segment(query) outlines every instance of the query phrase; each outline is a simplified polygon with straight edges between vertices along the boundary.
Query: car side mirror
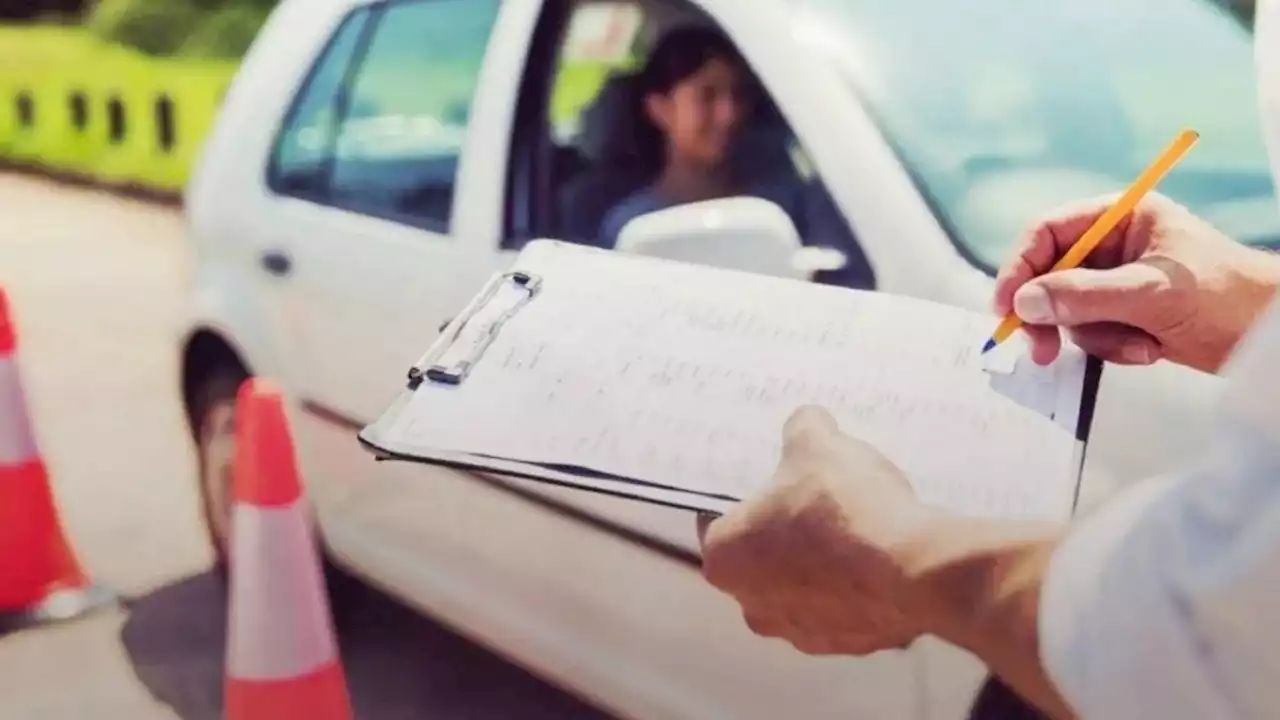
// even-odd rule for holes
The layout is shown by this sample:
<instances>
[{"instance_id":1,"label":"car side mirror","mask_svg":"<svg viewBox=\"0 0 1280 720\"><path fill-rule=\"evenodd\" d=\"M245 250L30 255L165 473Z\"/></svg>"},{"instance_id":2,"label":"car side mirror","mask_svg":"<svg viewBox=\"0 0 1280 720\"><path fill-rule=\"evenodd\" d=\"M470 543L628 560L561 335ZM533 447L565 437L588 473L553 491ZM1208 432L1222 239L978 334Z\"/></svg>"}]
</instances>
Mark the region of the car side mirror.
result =
<instances>
[{"instance_id":1,"label":"car side mirror","mask_svg":"<svg viewBox=\"0 0 1280 720\"><path fill-rule=\"evenodd\" d=\"M808 279L817 271L839 269L846 261L842 253L834 249L803 246L798 232L785 210L769 200L746 196L711 200L680 205L638 216L627 223L620 232L615 248L620 251L781 277Z\"/></svg>"}]
</instances>

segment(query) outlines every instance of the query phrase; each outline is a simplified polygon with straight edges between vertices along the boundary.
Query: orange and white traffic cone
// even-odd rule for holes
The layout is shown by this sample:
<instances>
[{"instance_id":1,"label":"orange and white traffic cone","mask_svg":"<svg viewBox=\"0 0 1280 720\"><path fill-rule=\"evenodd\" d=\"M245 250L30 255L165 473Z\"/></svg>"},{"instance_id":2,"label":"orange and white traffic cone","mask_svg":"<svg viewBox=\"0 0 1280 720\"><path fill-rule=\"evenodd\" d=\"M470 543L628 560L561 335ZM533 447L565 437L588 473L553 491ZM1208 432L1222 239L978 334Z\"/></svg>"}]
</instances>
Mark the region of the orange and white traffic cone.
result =
<instances>
[{"instance_id":1,"label":"orange and white traffic cone","mask_svg":"<svg viewBox=\"0 0 1280 720\"><path fill-rule=\"evenodd\" d=\"M230 595L225 700L226 720L351 720L352 711L309 515L302 491L281 394L270 382L251 378L240 387L236 406L232 525L230 535Z\"/></svg>"},{"instance_id":2,"label":"orange and white traffic cone","mask_svg":"<svg viewBox=\"0 0 1280 720\"><path fill-rule=\"evenodd\" d=\"M114 603L114 593L92 584L80 565L64 534L46 468L35 442L16 357L17 339L4 290L0 288L0 633L53 621L69 620Z\"/></svg>"}]
</instances>

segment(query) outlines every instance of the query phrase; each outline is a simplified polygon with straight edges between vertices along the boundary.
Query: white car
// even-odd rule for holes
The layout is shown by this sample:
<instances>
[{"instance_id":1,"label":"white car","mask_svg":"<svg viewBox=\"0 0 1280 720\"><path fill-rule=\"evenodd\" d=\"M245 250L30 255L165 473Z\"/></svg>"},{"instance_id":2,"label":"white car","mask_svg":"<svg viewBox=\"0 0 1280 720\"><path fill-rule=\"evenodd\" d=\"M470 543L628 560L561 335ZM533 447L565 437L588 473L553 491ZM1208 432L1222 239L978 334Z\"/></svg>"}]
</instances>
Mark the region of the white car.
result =
<instances>
[{"instance_id":1,"label":"white car","mask_svg":"<svg viewBox=\"0 0 1280 720\"><path fill-rule=\"evenodd\" d=\"M1206 0L991 0L987 2L848 0L285 0L271 17L231 87L186 194L189 229L196 253L181 383L200 457L202 490L212 541L225 547L233 394L246 374L271 376L285 388L307 488L330 560L611 713L635 718L963 718L986 670L963 651L934 641L864 659L816 659L748 633L735 605L703 582L691 514L569 490L409 464L375 462L354 437L401 389L404 374L442 326L524 242L537 237L578 238L608 207L645 181L628 131L631 64L667 28L687 22L716 24L738 45L768 98L741 153L760 172L785 173L817 190L840 231L803 241L842 252L846 266L814 279L987 309L993 270L1031 218L1069 199L1121 190L1185 124L1199 129L1203 139L1160 188L1246 242L1269 244L1280 238L1271 182L1256 119L1250 36L1239 24ZM1163 367L1106 369L1088 457L1084 499L1101 498L1120 481L1160 471L1197 454L1216 380L1192 371Z\"/></svg>"}]
</instances>

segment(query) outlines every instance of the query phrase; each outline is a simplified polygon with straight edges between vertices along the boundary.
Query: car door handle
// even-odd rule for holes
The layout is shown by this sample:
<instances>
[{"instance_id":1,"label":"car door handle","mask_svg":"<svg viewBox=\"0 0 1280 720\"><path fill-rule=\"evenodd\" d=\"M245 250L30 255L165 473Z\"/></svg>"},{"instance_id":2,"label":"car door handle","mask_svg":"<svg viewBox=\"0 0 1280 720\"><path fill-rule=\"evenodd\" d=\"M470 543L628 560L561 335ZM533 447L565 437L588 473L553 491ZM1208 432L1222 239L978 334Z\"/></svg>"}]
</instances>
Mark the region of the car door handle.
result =
<instances>
[{"instance_id":1,"label":"car door handle","mask_svg":"<svg viewBox=\"0 0 1280 720\"><path fill-rule=\"evenodd\" d=\"M270 273L274 275L281 276L287 275L291 270L292 264L292 260L286 253L276 250L266 251L262 256L260 260L263 267Z\"/></svg>"}]
</instances>

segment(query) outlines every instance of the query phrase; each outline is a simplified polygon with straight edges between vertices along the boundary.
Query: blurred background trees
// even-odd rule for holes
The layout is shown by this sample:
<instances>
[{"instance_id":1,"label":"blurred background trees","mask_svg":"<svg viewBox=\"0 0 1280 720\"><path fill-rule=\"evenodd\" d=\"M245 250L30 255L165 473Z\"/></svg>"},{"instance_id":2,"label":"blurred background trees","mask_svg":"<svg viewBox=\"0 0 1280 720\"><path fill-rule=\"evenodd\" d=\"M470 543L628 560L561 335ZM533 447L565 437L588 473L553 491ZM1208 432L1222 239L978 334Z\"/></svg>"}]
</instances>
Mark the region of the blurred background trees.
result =
<instances>
[{"instance_id":1,"label":"blurred background trees","mask_svg":"<svg viewBox=\"0 0 1280 720\"><path fill-rule=\"evenodd\" d=\"M244 53L275 4L277 0L99 0L86 14L85 23L90 30L104 39L132 46L150 55L237 58Z\"/></svg>"},{"instance_id":2,"label":"blurred background trees","mask_svg":"<svg viewBox=\"0 0 1280 720\"><path fill-rule=\"evenodd\" d=\"M278 0L0 0L0 20L53 21L68 24L82 24L92 33L105 40L131 46L151 55L162 56L182 56L237 59L245 51Z\"/></svg>"},{"instance_id":3,"label":"blurred background trees","mask_svg":"<svg viewBox=\"0 0 1280 720\"><path fill-rule=\"evenodd\" d=\"M86 6L90 4L90 0L0 0L0 22L11 21L28 21L42 19L57 19L66 18L74 20L78 16L82 14Z\"/></svg>"}]
</instances>

